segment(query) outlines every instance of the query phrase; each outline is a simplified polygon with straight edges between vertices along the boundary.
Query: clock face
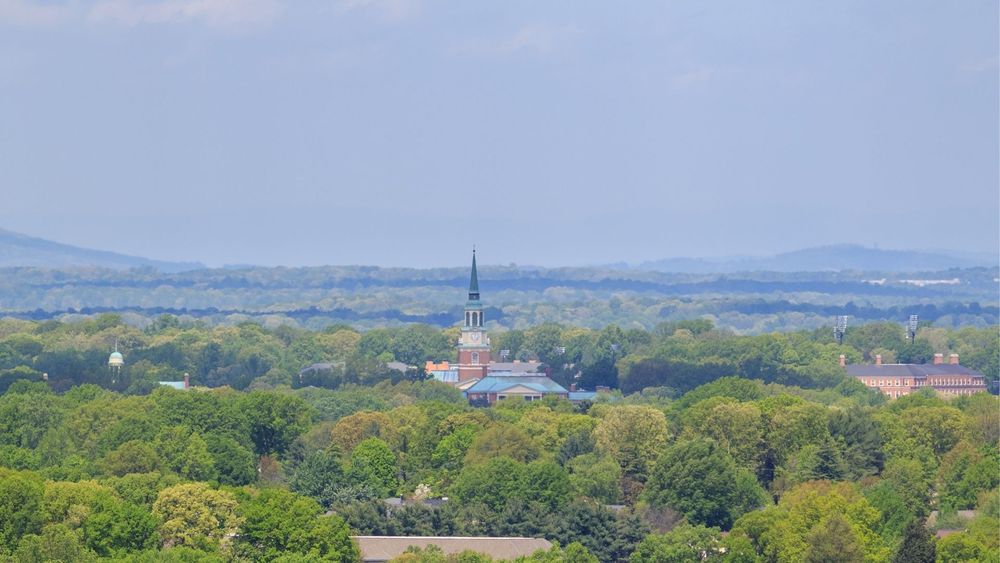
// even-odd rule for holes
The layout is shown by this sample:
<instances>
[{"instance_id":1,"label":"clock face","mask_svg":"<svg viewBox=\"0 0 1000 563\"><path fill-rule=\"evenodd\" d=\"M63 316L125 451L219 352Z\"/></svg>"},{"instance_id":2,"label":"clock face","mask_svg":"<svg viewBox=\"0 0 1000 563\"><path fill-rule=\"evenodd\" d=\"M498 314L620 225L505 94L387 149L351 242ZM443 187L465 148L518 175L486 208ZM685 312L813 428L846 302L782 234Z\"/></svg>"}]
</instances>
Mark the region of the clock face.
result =
<instances>
[{"instance_id":1,"label":"clock face","mask_svg":"<svg viewBox=\"0 0 1000 563\"><path fill-rule=\"evenodd\" d=\"M478 332L474 332L470 334L473 341L477 341L480 339L480 335Z\"/></svg>"}]
</instances>

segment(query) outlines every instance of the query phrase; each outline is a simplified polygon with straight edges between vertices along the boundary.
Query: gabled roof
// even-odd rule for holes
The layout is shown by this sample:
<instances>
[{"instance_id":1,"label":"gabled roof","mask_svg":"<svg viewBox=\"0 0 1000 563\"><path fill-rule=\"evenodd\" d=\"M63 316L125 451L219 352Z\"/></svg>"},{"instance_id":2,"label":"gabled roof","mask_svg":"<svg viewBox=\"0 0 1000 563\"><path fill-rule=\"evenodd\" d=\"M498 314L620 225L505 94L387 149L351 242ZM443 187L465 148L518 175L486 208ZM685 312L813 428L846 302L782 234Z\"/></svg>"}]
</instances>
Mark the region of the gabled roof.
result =
<instances>
[{"instance_id":1,"label":"gabled roof","mask_svg":"<svg viewBox=\"0 0 1000 563\"><path fill-rule=\"evenodd\" d=\"M918 377L956 375L983 377L982 373L957 364L883 364L879 365L865 364L852 364L846 366L846 372L848 376L887 377L899 376Z\"/></svg>"},{"instance_id":2,"label":"gabled roof","mask_svg":"<svg viewBox=\"0 0 1000 563\"><path fill-rule=\"evenodd\" d=\"M424 549L432 545L439 547L445 555L459 554L464 551L471 551L488 555L497 560L511 560L521 557L526 557L539 550L549 550L553 544L544 539L516 537L442 537L420 536L352 536L358 545L361 555L361 560L365 562L379 562L388 561L401 555L411 546Z\"/></svg>"},{"instance_id":3,"label":"gabled roof","mask_svg":"<svg viewBox=\"0 0 1000 563\"><path fill-rule=\"evenodd\" d=\"M516 376L488 375L466 390L467 393L503 393L516 387L521 386L536 392L544 394L568 394L567 390L547 376L530 376L526 375Z\"/></svg>"}]
</instances>

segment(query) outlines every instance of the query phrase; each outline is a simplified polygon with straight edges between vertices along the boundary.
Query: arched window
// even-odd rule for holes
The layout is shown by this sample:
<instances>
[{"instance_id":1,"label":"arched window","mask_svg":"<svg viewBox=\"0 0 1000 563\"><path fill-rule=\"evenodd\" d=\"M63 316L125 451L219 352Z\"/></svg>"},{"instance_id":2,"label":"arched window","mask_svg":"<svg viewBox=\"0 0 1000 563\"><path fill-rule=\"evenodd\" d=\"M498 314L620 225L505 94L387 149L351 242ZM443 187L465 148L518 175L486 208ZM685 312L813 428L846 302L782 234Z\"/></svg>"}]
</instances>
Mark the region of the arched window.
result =
<instances>
[{"instance_id":1,"label":"arched window","mask_svg":"<svg viewBox=\"0 0 1000 563\"><path fill-rule=\"evenodd\" d=\"M479 364L479 353L477 352L472 352L471 357L471 363L474 364Z\"/></svg>"}]
</instances>

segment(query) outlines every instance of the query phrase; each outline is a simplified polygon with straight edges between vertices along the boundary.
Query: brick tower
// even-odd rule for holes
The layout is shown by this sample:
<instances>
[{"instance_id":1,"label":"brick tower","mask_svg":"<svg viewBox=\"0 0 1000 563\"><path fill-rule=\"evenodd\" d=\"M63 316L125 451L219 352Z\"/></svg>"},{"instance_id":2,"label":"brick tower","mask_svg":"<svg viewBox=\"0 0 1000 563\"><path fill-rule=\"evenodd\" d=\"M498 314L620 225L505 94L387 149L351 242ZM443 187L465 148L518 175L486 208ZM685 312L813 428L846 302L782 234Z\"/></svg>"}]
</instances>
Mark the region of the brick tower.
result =
<instances>
[{"instance_id":1,"label":"brick tower","mask_svg":"<svg viewBox=\"0 0 1000 563\"><path fill-rule=\"evenodd\" d=\"M460 382L472 379L480 379L486 376L490 358L490 347L489 338L484 328L483 309L480 299L475 251L473 249L471 276L468 297L464 310L465 315L458 347L458 377Z\"/></svg>"}]
</instances>

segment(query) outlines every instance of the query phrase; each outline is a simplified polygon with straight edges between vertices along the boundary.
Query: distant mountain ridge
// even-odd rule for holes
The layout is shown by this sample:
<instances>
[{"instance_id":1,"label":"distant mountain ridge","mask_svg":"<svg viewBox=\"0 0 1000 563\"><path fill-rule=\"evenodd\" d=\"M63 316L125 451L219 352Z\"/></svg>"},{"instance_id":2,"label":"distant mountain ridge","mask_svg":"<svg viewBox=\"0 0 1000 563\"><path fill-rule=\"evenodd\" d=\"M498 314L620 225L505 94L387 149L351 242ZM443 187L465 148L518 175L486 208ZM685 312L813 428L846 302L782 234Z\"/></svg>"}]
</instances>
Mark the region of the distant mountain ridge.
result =
<instances>
[{"instance_id":1,"label":"distant mountain ridge","mask_svg":"<svg viewBox=\"0 0 1000 563\"><path fill-rule=\"evenodd\" d=\"M849 270L895 272L940 271L952 268L1000 267L1000 256L992 259L987 255L952 253L945 251L887 250L847 244L802 249L766 257L737 256L721 258L671 258L644 262L634 267L622 262L598 266L607 270L700 274L722 274L742 272L828 272ZM205 265L199 262L172 262L74 246L0 229L0 267L33 267L57 269L75 267L100 267L120 270L145 267L150 267L165 273L173 273L204 269ZM222 267L231 270L254 268L251 264L235 264ZM523 271L545 268L518 266Z\"/></svg>"},{"instance_id":2,"label":"distant mountain ridge","mask_svg":"<svg viewBox=\"0 0 1000 563\"><path fill-rule=\"evenodd\" d=\"M698 258L674 258L643 262L637 268L641 270L686 273L727 273L757 271L792 272L861 270L866 271L894 271L898 272L947 270L951 268L994 267L1000 263L1000 257L990 261L986 256L961 256L940 252L903 250L891 250L865 247L860 245L844 244L809 248L783 253L768 257L736 257L712 259Z\"/></svg>"},{"instance_id":3,"label":"distant mountain ridge","mask_svg":"<svg viewBox=\"0 0 1000 563\"><path fill-rule=\"evenodd\" d=\"M78 247L0 229L0 267L28 267L51 268L84 267L102 267L114 269L127 269L143 267L151 267L166 273L170 273L201 269L206 266L198 262L177 262L163 261L99 250Z\"/></svg>"}]
</instances>

